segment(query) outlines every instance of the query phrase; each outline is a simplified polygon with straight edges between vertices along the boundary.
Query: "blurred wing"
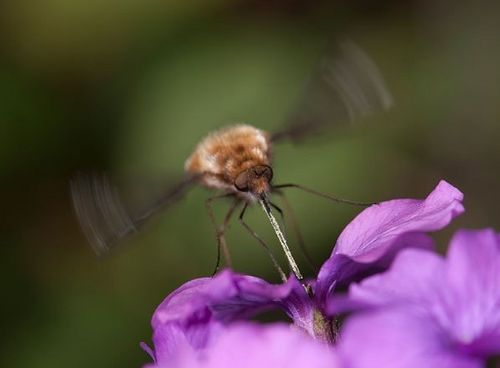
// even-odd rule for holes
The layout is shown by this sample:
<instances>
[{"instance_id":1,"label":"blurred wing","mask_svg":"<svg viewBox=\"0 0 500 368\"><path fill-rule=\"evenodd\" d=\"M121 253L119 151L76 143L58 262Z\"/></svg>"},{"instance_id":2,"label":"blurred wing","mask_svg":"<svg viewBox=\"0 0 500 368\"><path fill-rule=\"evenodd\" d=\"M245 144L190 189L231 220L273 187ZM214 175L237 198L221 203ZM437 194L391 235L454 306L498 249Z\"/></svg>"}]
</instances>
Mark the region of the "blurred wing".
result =
<instances>
[{"instance_id":1,"label":"blurred wing","mask_svg":"<svg viewBox=\"0 0 500 368\"><path fill-rule=\"evenodd\" d=\"M149 217L172 204L183 196L196 180L195 176L188 176L176 185L170 188L155 202L146 208L133 214L126 210L116 187L111 184L106 174L94 175L78 174L71 180L70 185L72 201L79 223L91 246L98 255L106 253L117 241L126 236L137 231Z\"/></svg>"},{"instance_id":2,"label":"blurred wing","mask_svg":"<svg viewBox=\"0 0 500 368\"><path fill-rule=\"evenodd\" d=\"M336 45L336 49L321 61L306 85L296 108L285 122L285 128L272 135L272 141L277 142L289 139L295 141L328 127L356 122L362 117L378 111L386 110L392 106L392 98L376 65L357 45L350 41L345 41Z\"/></svg>"}]
</instances>

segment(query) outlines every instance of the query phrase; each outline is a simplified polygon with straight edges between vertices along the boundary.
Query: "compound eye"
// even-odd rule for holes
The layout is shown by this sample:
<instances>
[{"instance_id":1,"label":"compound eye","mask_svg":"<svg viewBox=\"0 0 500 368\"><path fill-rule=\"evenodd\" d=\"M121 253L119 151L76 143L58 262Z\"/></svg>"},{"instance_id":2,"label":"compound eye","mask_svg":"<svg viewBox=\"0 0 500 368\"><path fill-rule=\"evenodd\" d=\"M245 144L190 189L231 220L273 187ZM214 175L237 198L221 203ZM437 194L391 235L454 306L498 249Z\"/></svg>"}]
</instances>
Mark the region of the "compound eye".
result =
<instances>
[{"instance_id":1,"label":"compound eye","mask_svg":"<svg viewBox=\"0 0 500 368\"><path fill-rule=\"evenodd\" d=\"M263 176L266 177L267 181L270 183L273 177L273 171L271 167L269 166L264 166L265 169L264 170Z\"/></svg>"},{"instance_id":2,"label":"compound eye","mask_svg":"<svg viewBox=\"0 0 500 368\"><path fill-rule=\"evenodd\" d=\"M239 191L246 192L249 190L248 183L248 173L246 170L238 175L234 183L235 186Z\"/></svg>"},{"instance_id":3,"label":"compound eye","mask_svg":"<svg viewBox=\"0 0 500 368\"><path fill-rule=\"evenodd\" d=\"M252 169L255 176L260 178L261 177L266 178L267 182L271 182L273 176L273 172L271 167L266 165L261 165L253 167Z\"/></svg>"}]
</instances>

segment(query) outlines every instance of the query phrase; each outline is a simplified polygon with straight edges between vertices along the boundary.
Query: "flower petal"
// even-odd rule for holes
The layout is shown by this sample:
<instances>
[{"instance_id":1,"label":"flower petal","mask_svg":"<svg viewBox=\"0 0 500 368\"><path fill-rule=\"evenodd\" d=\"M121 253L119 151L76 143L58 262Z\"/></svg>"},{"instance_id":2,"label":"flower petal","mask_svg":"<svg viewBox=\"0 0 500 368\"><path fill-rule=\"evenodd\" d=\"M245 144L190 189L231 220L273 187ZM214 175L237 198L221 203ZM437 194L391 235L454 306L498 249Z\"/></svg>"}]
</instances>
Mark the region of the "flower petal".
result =
<instances>
[{"instance_id":1,"label":"flower petal","mask_svg":"<svg viewBox=\"0 0 500 368\"><path fill-rule=\"evenodd\" d=\"M490 229L475 231L467 231L463 230L456 233L451 242L447 262L447 291L451 294L448 312L442 322L449 331L462 346L473 353L484 357L500 353L500 236Z\"/></svg>"},{"instance_id":2,"label":"flower petal","mask_svg":"<svg viewBox=\"0 0 500 368\"><path fill-rule=\"evenodd\" d=\"M395 368L476 368L483 367L482 361L457 351L449 349L450 341L425 313L409 308L393 309L361 314L348 319L342 331L342 337L338 349L340 359L344 362L348 362L347 366L351 368L370 368L374 367Z\"/></svg>"},{"instance_id":3,"label":"flower petal","mask_svg":"<svg viewBox=\"0 0 500 368\"><path fill-rule=\"evenodd\" d=\"M304 305L298 304L295 309L292 304L296 300L301 301L298 285L305 292L299 282L293 278L286 284L273 285L255 277L236 274L229 270L225 270L212 278L200 278L188 282L169 295L157 308L152 319L154 351L153 355L157 363L174 365L182 352L190 350L200 353L209 347L212 342L217 338L228 322L238 319L245 319L260 311L275 307L284 308L293 318L295 313L306 313Z\"/></svg>"},{"instance_id":4,"label":"flower petal","mask_svg":"<svg viewBox=\"0 0 500 368\"><path fill-rule=\"evenodd\" d=\"M157 326L154 332L153 336L154 352L154 361L157 366L177 366L180 360L186 354L198 354L209 346L217 337L222 330L222 326L214 322L210 324L184 327L178 323L172 322Z\"/></svg>"},{"instance_id":5,"label":"flower petal","mask_svg":"<svg viewBox=\"0 0 500 368\"><path fill-rule=\"evenodd\" d=\"M385 307L381 310L397 308L418 310L427 315L427 323L432 323L435 329L446 338L448 351L484 359L500 354L500 266L500 236L491 230L471 231L461 230L453 237L446 261L431 252L408 249L400 253L389 270L385 273L368 278L358 285L351 285L348 297L344 299L332 298L328 308L330 313L337 313L341 311L371 307Z\"/></svg>"},{"instance_id":6,"label":"flower petal","mask_svg":"<svg viewBox=\"0 0 500 368\"><path fill-rule=\"evenodd\" d=\"M305 367L318 368L333 368L338 367L336 356L332 348L313 339L302 331L285 324L278 323L269 325L261 325L250 323L237 323L228 327L213 346L201 357L194 355L186 356L185 360L177 367L196 368L231 368L235 367L246 368L262 367L277 368L301 368Z\"/></svg>"},{"instance_id":7,"label":"flower petal","mask_svg":"<svg viewBox=\"0 0 500 368\"><path fill-rule=\"evenodd\" d=\"M236 274L229 270L225 270L212 278L202 278L193 280L185 284L168 296L157 308L152 319L153 328L165 323L175 321L187 322L200 319L212 318L218 321L225 322L250 316L261 310L275 306L283 299L287 297L293 288L292 283L274 285L256 277Z\"/></svg>"},{"instance_id":8,"label":"flower petal","mask_svg":"<svg viewBox=\"0 0 500 368\"><path fill-rule=\"evenodd\" d=\"M330 315L352 309L357 309L371 307L392 306L402 304L420 305L424 308L429 307L434 303L437 294L443 285L445 266L444 259L432 252L416 249L408 249L402 251L396 258L391 267L387 272L370 277L357 284L350 284L348 298L334 297L328 300L328 311Z\"/></svg>"},{"instance_id":9,"label":"flower petal","mask_svg":"<svg viewBox=\"0 0 500 368\"><path fill-rule=\"evenodd\" d=\"M340 236L334 250L334 254L344 254L360 262L374 262L392 246L402 234L413 232L422 232L439 230L449 224L453 218L464 212L462 203L463 195L458 189L442 180L425 200L402 199L389 201L374 205L366 209L349 224Z\"/></svg>"},{"instance_id":10,"label":"flower petal","mask_svg":"<svg viewBox=\"0 0 500 368\"><path fill-rule=\"evenodd\" d=\"M387 264L387 255L394 256L395 252L404 247L430 248L430 239L421 233L441 229L450 223L453 218L463 213L464 209L462 204L463 194L457 189L445 181L441 181L425 200L401 199L388 201L369 207L362 212L347 226L339 237L331 256L324 264L319 272L316 291L320 299L324 299L337 283L351 279L358 273L367 271L367 266L361 266L358 264L369 264L382 260Z\"/></svg>"}]
</instances>

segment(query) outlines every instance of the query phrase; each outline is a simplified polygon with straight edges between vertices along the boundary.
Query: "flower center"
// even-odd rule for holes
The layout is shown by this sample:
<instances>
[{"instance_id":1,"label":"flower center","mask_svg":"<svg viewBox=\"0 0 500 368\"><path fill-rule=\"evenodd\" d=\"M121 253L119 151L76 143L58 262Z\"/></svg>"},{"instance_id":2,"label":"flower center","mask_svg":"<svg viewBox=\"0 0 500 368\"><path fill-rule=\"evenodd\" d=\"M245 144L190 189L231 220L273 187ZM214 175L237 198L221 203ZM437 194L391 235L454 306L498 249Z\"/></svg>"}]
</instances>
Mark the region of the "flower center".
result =
<instances>
[{"instance_id":1,"label":"flower center","mask_svg":"<svg viewBox=\"0 0 500 368\"><path fill-rule=\"evenodd\" d=\"M318 339L327 343L332 344L335 342L337 335L337 328L335 322L325 317L322 312L315 308L313 311L313 325L314 337Z\"/></svg>"}]
</instances>

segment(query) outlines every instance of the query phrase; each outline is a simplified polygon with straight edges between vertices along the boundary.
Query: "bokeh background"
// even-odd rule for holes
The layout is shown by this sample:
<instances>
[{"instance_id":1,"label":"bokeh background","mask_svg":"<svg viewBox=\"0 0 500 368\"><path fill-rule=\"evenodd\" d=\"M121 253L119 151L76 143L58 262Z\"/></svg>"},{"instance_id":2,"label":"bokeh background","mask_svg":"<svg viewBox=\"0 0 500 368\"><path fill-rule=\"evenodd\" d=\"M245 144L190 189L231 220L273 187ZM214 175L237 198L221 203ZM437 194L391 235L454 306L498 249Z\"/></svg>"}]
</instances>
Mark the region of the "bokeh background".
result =
<instances>
[{"instance_id":1,"label":"bokeh background","mask_svg":"<svg viewBox=\"0 0 500 368\"><path fill-rule=\"evenodd\" d=\"M442 248L455 227L500 227L500 41L500 9L490 1L411 1L119 0L7 0L0 3L0 86L1 266L0 270L2 335L0 365L7 367L136 367L149 360L137 343L150 340L150 315L164 296L186 280L211 274L216 257L214 232L203 205L210 192L198 188L109 256L97 260L77 226L69 200L68 179L78 170L102 170L130 178L165 178L181 174L184 160L201 137L214 128L241 120L271 131L280 124L295 103L303 83L331 36L347 36L363 48L377 62L395 98L393 110L370 118L367 124L351 134L334 134L299 145L285 144L275 148L275 181L301 183L325 192L357 200L374 201L399 197L424 197L442 177L464 191L467 211L451 228L435 235ZM338 234L360 209L336 205L292 190L289 197L314 260L320 264L330 252ZM236 221L227 234L236 270L278 280L266 255ZM276 243L263 215L257 207L249 212L247 221L276 247ZM306 274L314 274L297 254ZM216 205L219 218L226 204Z\"/></svg>"}]
</instances>

